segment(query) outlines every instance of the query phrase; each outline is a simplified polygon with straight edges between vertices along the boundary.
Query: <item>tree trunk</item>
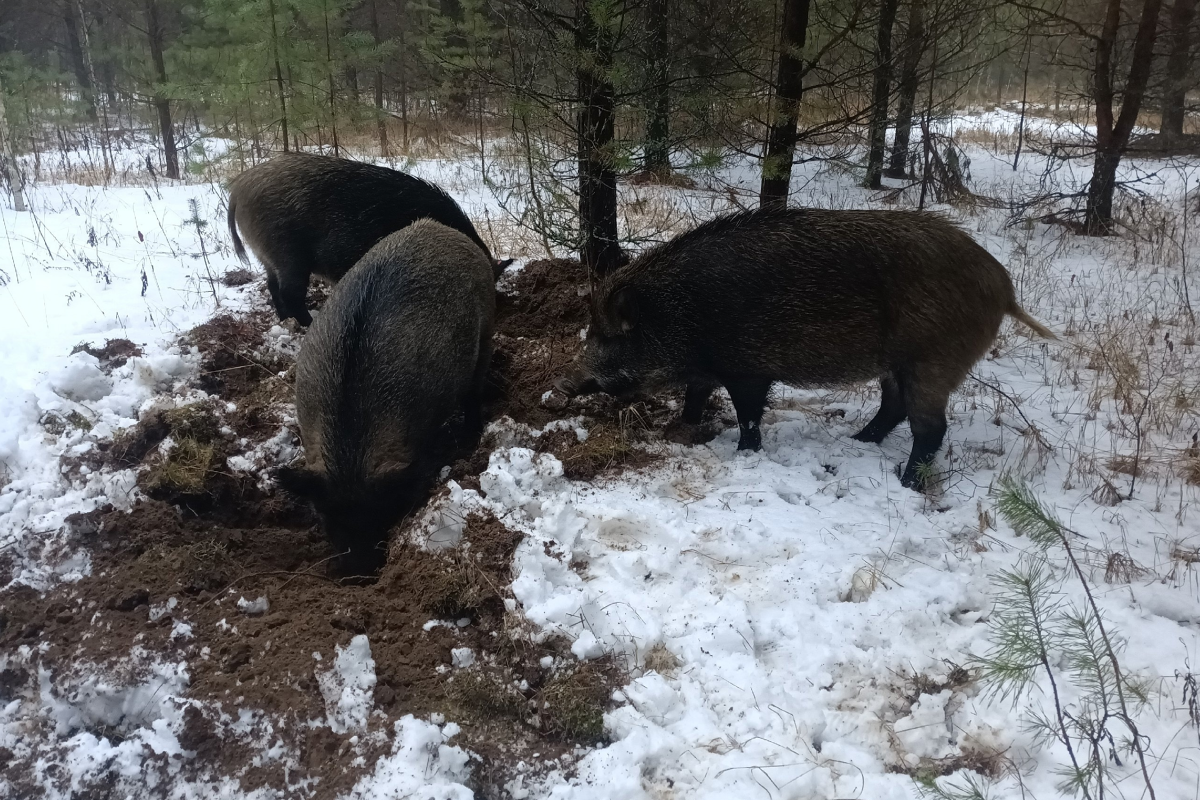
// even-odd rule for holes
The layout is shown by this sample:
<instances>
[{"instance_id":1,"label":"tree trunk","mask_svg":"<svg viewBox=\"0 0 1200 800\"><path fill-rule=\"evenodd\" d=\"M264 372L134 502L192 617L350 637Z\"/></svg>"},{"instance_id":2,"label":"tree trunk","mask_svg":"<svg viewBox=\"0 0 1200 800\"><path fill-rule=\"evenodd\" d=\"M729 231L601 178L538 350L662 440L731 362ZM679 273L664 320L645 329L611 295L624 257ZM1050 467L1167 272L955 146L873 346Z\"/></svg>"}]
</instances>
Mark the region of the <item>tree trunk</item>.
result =
<instances>
[{"instance_id":1,"label":"tree trunk","mask_svg":"<svg viewBox=\"0 0 1200 800\"><path fill-rule=\"evenodd\" d=\"M803 53L809 16L810 0L784 0L779 59L774 90L774 106L764 156L760 189L760 206L786 207L796 143L804 74Z\"/></svg>"},{"instance_id":2,"label":"tree trunk","mask_svg":"<svg viewBox=\"0 0 1200 800\"><path fill-rule=\"evenodd\" d=\"M289 152L288 127L287 110L283 77L279 58L278 35L276 24L275 7L274 0L268 0L268 8L271 19L272 48L281 113L281 130L283 142L283 149L285 153Z\"/></svg>"},{"instance_id":3,"label":"tree trunk","mask_svg":"<svg viewBox=\"0 0 1200 800\"><path fill-rule=\"evenodd\" d=\"M644 168L647 172L662 174L669 173L671 169L669 157L669 109L670 47L668 31L669 0L648 0L646 8L648 31L647 47L648 51L648 117L644 161Z\"/></svg>"},{"instance_id":4,"label":"tree trunk","mask_svg":"<svg viewBox=\"0 0 1200 800\"><path fill-rule=\"evenodd\" d=\"M908 174L909 151L916 96L919 86L919 68L925 45L924 12L924 0L911 0L904 44L902 69L899 84L899 93L895 137L889 166L884 175L891 178L905 178Z\"/></svg>"},{"instance_id":5,"label":"tree trunk","mask_svg":"<svg viewBox=\"0 0 1200 800\"><path fill-rule=\"evenodd\" d=\"M879 24L877 34L872 105L868 138L869 145L867 171L865 182L866 188L877 189L882 187L881 178L886 146L886 136L888 117L888 105L891 88L892 58L891 36L899 0L881 0Z\"/></svg>"},{"instance_id":6,"label":"tree trunk","mask_svg":"<svg viewBox=\"0 0 1200 800\"><path fill-rule=\"evenodd\" d=\"M62 10L62 14L70 60L75 76L85 103L86 112L90 121L94 122L98 120L97 108L92 94L93 88L86 66L79 34L77 13L73 0L65 0Z\"/></svg>"},{"instance_id":7,"label":"tree trunk","mask_svg":"<svg viewBox=\"0 0 1200 800\"><path fill-rule=\"evenodd\" d=\"M93 90L88 93L93 109L93 114L89 115L92 119L96 118L95 112L98 105L100 114L100 139L102 155L105 162L106 176L111 174L115 169L109 147L107 110L103 104L99 103L95 89L97 82L94 64L91 54L89 35L82 0L75 0L78 15L81 49L82 55L90 85Z\"/></svg>"},{"instance_id":8,"label":"tree trunk","mask_svg":"<svg viewBox=\"0 0 1200 800\"><path fill-rule=\"evenodd\" d=\"M464 13L460 0L439 0L439 14L447 23L444 41L444 56L459 57L467 50L467 41L461 27L464 21ZM472 101L472 93L457 76L451 75L452 79L446 99L452 116L459 120L469 120Z\"/></svg>"},{"instance_id":9,"label":"tree trunk","mask_svg":"<svg viewBox=\"0 0 1200 800\"><path fill-rule=\"evenodd\" d=\"M401 100L400 104L402 136L402 152L407 154L409 150L408 89L407 55L406 34L407 16L401 18L399 33L399 56Z\"/></svg>"},{"instance_id":10,"label":"tree trunk","mask_svg":"<svg viewBox=\"0 0 1200 800\"><path fill-rule=\"evenodd\" d=\"M1028 94L1028 82L1030 63L1030 35L1027 31L1026 37L1024 59L1024 68L1022 86L1021 109L1018 128L1018 139L1014 156L1013 167L1014 172L1018 169L1019 161L1022 152L1024 140L1024 131L1026 122Z\"/></svg>"},{"instance_id":11,"label":"tree trunk","mask_svg":"<svg viewBox=\"0 0 1200 800\"><path fill-rule=\"evenodd\" d=\"M332 57L328 7L327 3L323 2L323 15L326 51L326 62L328 86L328 94L330 113L330 123L332 144L335 156L340 155L337 125L337 114L336 95Z\"/></svg>"},{"instance_id":12,"label":"tree trunk","mask_svg":"<svg viewBox=\"0 0 1200 800\"><path fill-rule=\"evenodd\" d=\"M1160 133L1164 139L1182 136L1185 113L1185 98L1189 85L1187 80L1190 63L1191 47L1191 29L1196 10L1197 0L1175 0L1171 10L1167 32L1168 48Z\"/></svg>"},{"instance_id":13,"label":"tree trunk","mask_svg":"<svg viewBox=\"0 0 1200 800\"><path fill-rule=\"evenodd\" d=\"M12 139L7 122L5 103L5 89L2 81L0 81L0 140L6 173L12 193L15 212L22 212L26 210L23 181L12 143Z\"/></svg>"},{"instance_id":14,"label":"tree trunk","mask_svg":"<svg viewBox=\"0 0 1200 800\"><path fill-rule=\"evenodd\" d=\"M374 98L376 111L380 151L381 157L387 158L389 155L386 118L384 110L383 83L383 76L382 65L379 65L374 74ZM371 0L369 7L371 32L376 48L380 46L381 40L377 9L377 0Z\"/></svg>"},{"instance_id":15,"label":"tree trunk","mask_svg":"<svg viewBox=\"0 0 1200 800\"><path fill-rule=\"evenodd\" d=\"M583 237L580 258L593 275L603 275L615 267L619 256L617 224L616 180L611 151L614 134L614 92L610 72L613 60L614 42L610 19L599 24L593 14L590 0L576 0L575 37L578 63L577 76L579 98L578 127L579 214Z\"/></svg>"},{"instance_id":16,"label":"tree trunk","mask_svg":"<svg viewBox=\"0 0 1200 800\"><path fill-rule=\"evenodd\" d=\"M1120 23L1121 0L1108 0L1101 34L1096 43L1096 59L1093 80L1097 127L1096 148L1093 174L1088 188L1083 231L1090 235L1104 235L1112 232L1113 222L1112 213L1117 170L1139 112L1151 71L1158 18L1162 0L1145 0L1134 41L1128 76L1125 82L1120 112L1114 123L1114 95L1112 58Z\"/></svg>"},{"instance_id":17,"label":"tree trunk","mask_svg":"<svg viewBox=\"0 0 1200 800\"><path fill-rule=\"evenodd\" d=\"M170 179L180 179L177 151L172 122L170 102L162 93L167 80L163 51L162 32L158 16L157 0L146 0L144 10L151 53L157 84L154 90L154 105L157 111L165 159L166 177Z\"/></svg>"}]
</instances>

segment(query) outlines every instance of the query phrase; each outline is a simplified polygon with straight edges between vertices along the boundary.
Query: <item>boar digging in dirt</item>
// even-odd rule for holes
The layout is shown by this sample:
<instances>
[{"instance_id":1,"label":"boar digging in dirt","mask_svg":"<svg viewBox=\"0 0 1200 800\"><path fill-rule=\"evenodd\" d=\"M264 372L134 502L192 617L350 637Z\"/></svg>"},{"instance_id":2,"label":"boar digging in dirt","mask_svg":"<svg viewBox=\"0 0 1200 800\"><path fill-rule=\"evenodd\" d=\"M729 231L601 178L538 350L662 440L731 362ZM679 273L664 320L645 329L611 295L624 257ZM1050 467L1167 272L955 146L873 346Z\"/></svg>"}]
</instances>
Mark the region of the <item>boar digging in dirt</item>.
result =
<instances>
[{"instance_id":1,"label":"boar digging in dirt","mask_svg":"<svg viewBox=\"0 0 1200 800\"><path fill-rule=\"evenodd\" d=\"M281 321L293 316L301 326L312 324L305 302L311 273L336 283L380 239L426 217L463 233L481 249L497 277L512 260L495 261L465 213L449 195L435 185L397 170L338 158L302 153L279 155L236 176L229 186L228 223L236 254L245 262L249 261L238 231L240 227L247 243L265 266L271 299Z\"/></svg>"},{"instance_id":2,"label":"boar digging in dirt","mask_svg":"<svg viewBox=\"0 0 1200 800\"><path fill-rule=\"evenodd\" d=\"M381 547L391 526L423 499L434 467L428 455L440 430L461 408L467 430L474 435L482 428L480 393L490 359L495 303L494 275L484 253L467 236L430 220L422 220L382 240L339 282L303 342L296 369L296 406L307 465L279 468L275 477L286 491L313 504L333 545L346 555L341 564L346 572L362 574L376 570L385 558Z\"/></svg>"},{"instance_id":3,"label":"boar digging in dirt","mask_svg":"<svg viewBox=\"0 0 1200 800\"><path fill-rule=\"evenodd\" d=\"M920 212L781 209L749 211L719 218L652 249L599 281L592 296L592 319L584 348L570 371L555 385L568 395L601 392L618 395L686 384L684 422L697 424L708 397L718 384L728 389L740 426L739 450L761 448L760 423L770 385L776 381L802 387L841 386L879 378L882 389L881 408L854 439L877 444L907 417L913 433L913 447L901 479L903 486L924 490L928 467L944 440L948 398L992 345L1005 315L1010 315L1043 337L1055 338L1018 305L1007 270L967 234L939 216Z\"/></svg>"}]
</instances>

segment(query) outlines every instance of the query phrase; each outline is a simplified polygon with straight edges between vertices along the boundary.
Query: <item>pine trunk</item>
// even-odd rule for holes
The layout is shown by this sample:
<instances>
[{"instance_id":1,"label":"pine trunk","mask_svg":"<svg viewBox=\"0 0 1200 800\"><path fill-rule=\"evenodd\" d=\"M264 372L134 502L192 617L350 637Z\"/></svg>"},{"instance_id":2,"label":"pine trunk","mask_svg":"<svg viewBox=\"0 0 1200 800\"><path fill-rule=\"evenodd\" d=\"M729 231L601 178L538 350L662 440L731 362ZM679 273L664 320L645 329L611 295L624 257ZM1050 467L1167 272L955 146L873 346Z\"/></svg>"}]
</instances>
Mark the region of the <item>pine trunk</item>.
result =
<instances>
[{"instance_id":1,"label":"pine trunk","mask_svg":"<svg viewBox=\"0 0 1200 800\"><path fill-rule=\"evenodd\" d=\"M384 108L383 77L382 66L378 66L374 74L374 99L376 111L380 152L381 157L387 158L389 155L386 118ZM369 7L371 33L376 47L380 47L381 39L377 8L377 0L371 0Z\"/></svg>"},{"instance_id":2,"label":"pine trunk","mask_svg":"<svg viewBox=\"0 0 1200 800\"><path fill-rule=\"evenodd\" d=\"M1168 26L1168 50L1160 132L1162 137L1168 139L1182 136L1186 105L1185 100L1189 88L1188 79L1191 51L1191 30L1198 0L1175 0L1171 10Z\"/></svg>"},{"instance_id":3,"label":"pine trunk","mask_svg":"<svg viewBox=\"0 0 1200 800\"><path fill-rule=\"evenodd\" d=\"M340 155L337 124L337 114L336 93L332 55L328 5L323 2L323 12L328 90L328 95L330 115L330 124L332 144L335 156Z\"/></svg>"},{"instance_id":4,"label":"pine trunk","mask_svg":"<svg viewBox=\"0 0 1200 800\"><path fill-rule=\"evenodd\" d=\"M668 29L669 9L669 0L648 0L646 10L648 29L648 99L647 108L648 116L644 163L646 172L662 174L669 173L671 168L669 156L669 98L670 58Z\"/></svg>"},{"instance_id":5,"label":"pine trunk","mask_svg":"<svg viewBox=\"0 0 1200 800\"><path fill-rule=\"evenodd\" d=\"M865 182L866 188L877 189L882 187L881 179L886 146L886 137L892 68L891 36L899 0L882 0L877 34L872 102L868 140L869 145L867 171Z\"/></svg>"},{"instance_id":6,"label":"pine trunk","mask_svg":"<svg viewBox=\"0 0 1200 800\"><path fill-rule=\"evenodd\" d=\"M580 257L592 274L603 275L615 268L619 257L616 180L611 151L614 134L614 90L610 75L614 49L613 34L607 23L600 25L593 15L590 0L576 0L575 38L578 61L577 79L580 102L578 121L579 214L583 237Z\"/></svg>"},{"instance_id":7,"label":"pine trunk","mask_svg":"<svg viewBox=\"0 0 1200 800\"><path fill-rule=\"evenodd\" d=\"M100 137L102 156L105 162L106 177L111 175L114 170L109 144L108 120L106 107L99 102L95 88L97 84L96 74L91 52L87 21L83 7L82 0L76 0L76 8L78 16L81 48L83 59L90 85L93 89L88 95L94 112L88 116L96 120L96 110L99 109Z\"/></svg>"},{"instance_id":8,"label":"pine trunk","mask_svg":"<svg viewBox=\"0 0 1200 800\"><path fill-rule=\"evenodd\" d=\"M774 105L763 162L763 171L760 187L760 206L786 206L797 139L798 123L804 76L803 53L809 16L810 0L785 0L781 34L779 59L774 90Z\"/></svg>"},{"instance_id":9,"label":"pine trunk","mask_svg":"<svg viewBox=\"0 0 1200 800\"><path fill-rule=\"evenodd\" d=\"M6 174L12 192L14 208L18 213L26 210L23 181L12 143L12 139L7 120L5 104L5 89L2 81L0 81L0 146L3 157Z\"/></svg>"},{"instance_id":10,"label":"pine trunk","mask_svg":"<svg viewBox=\"0 0 1200 800\"><path fill-rule=\"evenodd\" d=\"M157 0L146 0L144 12L147 26L147 31L157 85L154 90L154 105L157 111L166 167L166 178L179 180L180 174L169 99L162 94L167 78L163 53L162 32L158 16Z\"/></svg>"},{"instance_id":11,"label":"pine trunk","mask_svg":"<svg viewBox=\"0 0 1200 800\"><path fill-rule=\"evenodd\" d=\"M1161 0L1145 0L1135 36L1128 76L1125 83L1119 115L1114 118L1113 54L1120 24L1122 0L1107 0L1105 19L1096 47L1096 58L1093 79L1097 132L1093 174L1088 188L1083 230L1089 235L1103 235L1113 232L1113 205L1118 167L1137 118L1150 76Z\"/></svg>"},{"instance_id":12,"label":"pine trunk","mask_svg":"<svg viewBox=\"0 0 1200 800\"><path fill-rule=\"evenodd\" d=\"M884 175L891 178L904 178L908 176L909 152L916 97L919 86L919 66L925 47L924 0L912 0L905 37L901 74L898 87L899 92L895 135L889 167Z\"/></svg>"},{"instance_id":13,"label":"pine trunk","mask_svg":"<svg viewBox=\"0 0 1200 800\"><path fill-rule=\"evenodd\" d=\"M71 65L84 100L87 115L90 121L94 122L98 120L97 108L92 95L93 87L85 63L82 46L79 35L77 11L74 5L74 0L65 0L62 10L62 15L66 35L66 39Z\"/></svg>"},{"instance_id":14,"label":"pine trunk","mask_svg":"<svg viewBox=\"0 0 1200 800\"><path fill-rule=\"evenodd\" d=\"M277 87L279 96L281 119L281 131L283 143L283 149L285 153L289 152L288 119L284 81L279 57L278 36L274 0L268 0L268 9L271 19L271 41Z\"/></svg>"}]
</instances>

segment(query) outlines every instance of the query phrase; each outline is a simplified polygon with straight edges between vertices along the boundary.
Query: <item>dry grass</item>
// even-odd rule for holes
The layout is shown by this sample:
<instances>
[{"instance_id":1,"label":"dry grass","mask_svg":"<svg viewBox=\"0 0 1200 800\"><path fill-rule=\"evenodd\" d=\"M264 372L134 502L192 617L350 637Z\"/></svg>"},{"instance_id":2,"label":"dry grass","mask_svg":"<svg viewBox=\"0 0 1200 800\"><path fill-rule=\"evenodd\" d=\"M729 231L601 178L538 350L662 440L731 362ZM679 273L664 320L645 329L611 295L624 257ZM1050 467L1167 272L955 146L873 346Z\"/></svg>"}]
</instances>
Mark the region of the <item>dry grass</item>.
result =
<instances>
[{"instance_id":1,"label":"dry grass","mask_svg":"<svg viewBox=\"0 0 1200 800\"><path fill-rule=\"evenodd\" d=\"M149 491L164 491L183 494L196 494L203 491L207 477L212 469L214 450L213 444L205 444L189 437L174 439L172 445L167 453L153 460L145 472L140 478L141 485Z\"/></svg>"}]
</instances>

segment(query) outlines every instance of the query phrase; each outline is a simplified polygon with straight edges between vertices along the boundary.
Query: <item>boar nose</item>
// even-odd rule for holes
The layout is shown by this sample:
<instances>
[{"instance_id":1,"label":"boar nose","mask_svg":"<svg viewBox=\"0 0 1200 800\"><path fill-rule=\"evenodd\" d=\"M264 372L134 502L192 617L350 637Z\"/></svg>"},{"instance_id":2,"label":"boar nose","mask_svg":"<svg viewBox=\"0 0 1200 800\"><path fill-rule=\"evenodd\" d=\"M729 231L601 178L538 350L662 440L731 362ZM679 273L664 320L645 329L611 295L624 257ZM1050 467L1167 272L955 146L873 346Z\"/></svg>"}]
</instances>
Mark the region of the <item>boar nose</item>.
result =
<instances>
[{"instance_id":1,"label":"boar nose","mask_svg":"<svg viewBox=\"0 0 1200 800\"><path fill-rule=\"evenodd\" d=\"M589 394L599 391L599 385L595 379L575 374L560 377L554 384L555 389L570 397L582 394Z\"/></svg>"}]
</instances>

